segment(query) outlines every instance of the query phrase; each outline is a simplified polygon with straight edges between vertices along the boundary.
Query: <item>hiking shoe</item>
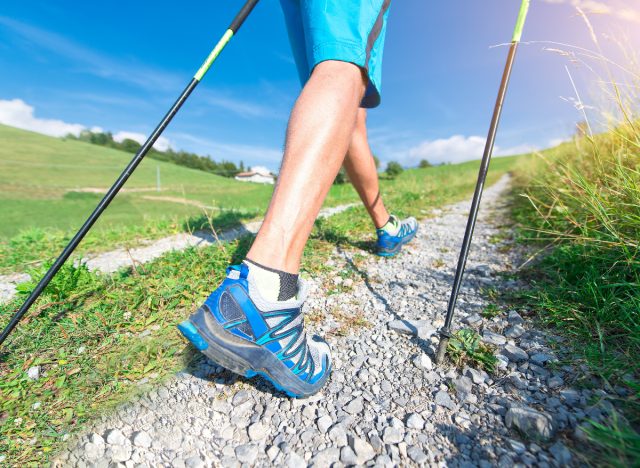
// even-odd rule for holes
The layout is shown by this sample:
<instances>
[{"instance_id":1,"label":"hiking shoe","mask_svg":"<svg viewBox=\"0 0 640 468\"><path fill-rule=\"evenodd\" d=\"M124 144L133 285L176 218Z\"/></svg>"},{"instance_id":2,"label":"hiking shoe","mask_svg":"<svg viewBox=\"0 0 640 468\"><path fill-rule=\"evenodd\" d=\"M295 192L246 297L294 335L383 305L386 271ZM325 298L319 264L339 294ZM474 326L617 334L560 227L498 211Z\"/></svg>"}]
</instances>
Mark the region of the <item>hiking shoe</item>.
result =
<instances>
[{"instance_id":1,"label":"hiking shoe","mask_svg":"<svg viewBox=\"0 0 640 468\"><path fill-rule=\"evenodd\" d=\"M382 228L376 230L377 236L377 244L376 242L377 254L380 256L388 257L396 255L400 250L403 245L411 241L416 235L418 228L418 224L415 218L411 217L399 221L395 215L391 215L389 222Z\"/></svg>"},{"instance_id":2,"label":"hiking shoe","mask_svg":"<svg viewBox=\"0 0 640 468\"><path fill-rule=\"evenodd\" d=\"M236 373L249 378L259 375L267 379L278 389L293 397L306 397L319 391L327 380L331 370L330 350L326 342L316 336L308 339L304 329L302 307L306 298L307 288L302 280L298 280L298 296L292 300L271 302L263 298L248 274L248 267L244 264L227 268L227 277L196 312L177 327L193 345L214 362Z\"/></svg>"}]
</instances>

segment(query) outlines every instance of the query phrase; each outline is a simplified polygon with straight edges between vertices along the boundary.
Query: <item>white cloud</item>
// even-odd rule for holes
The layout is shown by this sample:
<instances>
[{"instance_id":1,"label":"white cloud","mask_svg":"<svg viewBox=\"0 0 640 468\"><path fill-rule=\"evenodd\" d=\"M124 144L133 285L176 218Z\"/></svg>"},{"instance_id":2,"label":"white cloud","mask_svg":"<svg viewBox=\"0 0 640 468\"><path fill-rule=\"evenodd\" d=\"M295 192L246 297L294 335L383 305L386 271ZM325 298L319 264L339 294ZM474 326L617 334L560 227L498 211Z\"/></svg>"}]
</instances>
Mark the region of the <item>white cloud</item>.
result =
<instances>
[{"instance_id":1,"label":"white cloud","mask_svg":"<svg viewBox=\"0 0 640 468\"><path fill-rule=\"evenodd\" d=\"M421 159L425 159L434 164L438 164L444 162L457 163L475 159L480 159L483 155L486 139L479 136L471 136L455 135L448 138L444 138L433 140L425 140L415 146L409 148L404 155L400 158L400 162L409 166L417 165ZM522 144L516 146L504 148L495 145L493 154L497 156L516 155L531 152L538 148L528 144Z\"/></svg>"},{"instance_id":2,"label":"white cloud","mask_svg":"<svg viewBox=\"0 0 640 468\"><path fill-rule=\"evenodd\" d=\"M415 165L422 159L426 159L430 162L436 164L443 162L450 162L455 163L479 158L482 154L485 143L485 138L477 136L466 137L461 135L455 135L446 139L426 140L413 147L408 150L408 157L404 164Z\"/></svg>"},{"instance_id":3,"label":"white cloud","mask_svg":"<svg viewBox=\"0 0 640 468\"><path fill-rule=\"evenodd\" d=\"M126 139L129 139L137 142L142 145L147 140L148 136L141 133L124 131L120 131L113 135L113 139L117 142L121 142ZM166 151L172 147L170 140L162 136L160 136L156 141L153 146L156 150L161 151Z\"/></svg>"},{"instance_id":4,"label":"white cloud","mask_svg":"<svg viewBox=\"0 0 640 468\"><path fill-rule=\"evenodd\" d=\"M611 0L608 2L593 0L542 0L547 3L552 4L567 4L582 9L587 13L613 16L623 20L636 23L640 23L640 12L629 4L620 0Z\"/></svg>"},{"instance_id":5,"label":"white cloud","mask_svg":"<svg viewBox=\"0 0 640 468\"><path fill-rule=\"evenodd\" d=\"M0 100L0 123L7 125L56 137L66 136L68 134L79 135L81 131L85 129L84 125L78 124L67 123L61 120L53 119L41 119L34 116L34 108L18 98L12 100Z\"/></svg>"}]
</instances>

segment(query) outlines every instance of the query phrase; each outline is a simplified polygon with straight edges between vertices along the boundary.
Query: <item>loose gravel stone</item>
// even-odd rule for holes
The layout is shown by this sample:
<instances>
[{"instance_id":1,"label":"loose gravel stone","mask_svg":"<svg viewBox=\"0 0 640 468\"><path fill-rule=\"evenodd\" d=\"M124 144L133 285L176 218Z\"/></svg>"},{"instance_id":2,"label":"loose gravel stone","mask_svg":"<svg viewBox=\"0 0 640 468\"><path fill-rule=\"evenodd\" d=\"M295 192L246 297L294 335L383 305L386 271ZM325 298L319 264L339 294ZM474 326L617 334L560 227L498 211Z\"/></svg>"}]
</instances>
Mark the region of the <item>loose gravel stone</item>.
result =
<instances>
[{"instance_id":1,"label":"loose gravel stone","mask_svg":"<svg viewBox=\"0 0 640 468\"><path fill-rule=\"evenodd\" d=\"M248 463L250 464L255 462L256 457L258 453L258 449L256 445L252 444L244 444L236 447L235 450L235 454L238 460L242 463Z\"/></svg>"},{"instance_id":2,"label":"loose gravel stone","mask_svg":"<svg viewBox=\"0 0 640 468\"><path fill-rule=\"evenodd\" d=\"M519 362L526 361L529 357L527 353L523 350L515 345L508 344L503 348L503 353L510 361L515 362Z\"/></svg>"},{"instance_id":3,"label":"loose gravel stone","mask_svg":"<svg viewBox=\"0 0 640 468\"><path fill-rule=\"evenodd\" d=\"M482 340L487 343L493 345L497 346L501 346L505 344L507 339L503 336L499 334L489 331L485 331L482 336Z\"/></svg>"},{"instance_id":4,"label":"loose gravel stone","mask_svg":"<svg viewBox=\"0 0 640 468\"><path fill-rule=\"evenodd\" d=\"M412 414L408 416L406 426L411 429L413 429L422 430L424 426L425 421L424 420L420 415L416 413L412 413Z\"/></svg>"},{"instance_id":5,"label":"loose gravel stone","mask_svg":"<svg viewBox=\"0 0 640 468\"><path fill-rule=\"evenodd\" d=\"M437 393L435 397L435 403L440 406L450 409L454 409L455 405L448 393L442 390L438 392Z\"/></svg>"},{"instance_id":6,"label":"loose gravel stone","mask_svg":"<svg viewBox=\"0 0 640 468\"><path fill-rule=\"evenodd\" d=\"M139 431L134 434L132 441L133 445L139 447L147 448L151 446L152 440L148 433L144 431Z\"/></svg>"},{"instance_id":7,"label":"loose gravel stone","mask_svg":"<svg viewBox=\"0 0 640 468\"><path fill-rule=\"evenodd\" d=\"M555 431L552 424L552 420L549 415L527 407L516 407L508 410L505 416L505 423L508 428L515 428L525 435L533 439L547 440L552 437Z\"/></svg>"}]
</instances>

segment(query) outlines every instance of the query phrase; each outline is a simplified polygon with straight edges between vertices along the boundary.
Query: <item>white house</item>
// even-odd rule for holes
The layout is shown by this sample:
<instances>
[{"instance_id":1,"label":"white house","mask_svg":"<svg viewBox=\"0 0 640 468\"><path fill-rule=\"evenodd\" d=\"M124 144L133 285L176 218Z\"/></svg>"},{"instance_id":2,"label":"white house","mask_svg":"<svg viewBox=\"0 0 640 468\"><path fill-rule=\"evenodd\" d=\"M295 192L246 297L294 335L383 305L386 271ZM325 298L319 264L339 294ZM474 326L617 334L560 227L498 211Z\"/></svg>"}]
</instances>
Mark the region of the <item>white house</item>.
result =
<instances>
[{"instance_id":1,"label":"white house","mask_svg":"<svg viewBox=\"0 0 640 468\"><path fill-rule=\"evenodd\" d=\"M267 168L261 167L253 167L247 172L238 173L235 177L235 180L246 182L274 184L275 180L274 176Z\"/></svg>"}]
</instances>

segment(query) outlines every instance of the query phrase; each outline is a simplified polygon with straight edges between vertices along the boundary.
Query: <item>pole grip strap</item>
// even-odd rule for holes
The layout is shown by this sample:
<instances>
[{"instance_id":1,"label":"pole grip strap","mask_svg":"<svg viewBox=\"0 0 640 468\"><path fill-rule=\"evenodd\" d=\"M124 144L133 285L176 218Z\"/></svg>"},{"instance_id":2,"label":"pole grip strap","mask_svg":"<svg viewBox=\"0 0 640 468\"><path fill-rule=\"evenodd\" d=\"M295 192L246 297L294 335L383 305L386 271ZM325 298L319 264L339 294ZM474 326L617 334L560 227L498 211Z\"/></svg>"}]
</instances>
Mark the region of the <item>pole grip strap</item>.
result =
<instances>
[{"instance_id":1,"label":"pole grip strap","mask_svg":"<svg viewBox=\"0 0 640 468\"><path fill-rule=\"evenodd\" d=\"M512 42L520 42L524 26L528 12L530 4L530 0L522 0L521 5L513 36Z\"/></svg>"}]
</instances>

